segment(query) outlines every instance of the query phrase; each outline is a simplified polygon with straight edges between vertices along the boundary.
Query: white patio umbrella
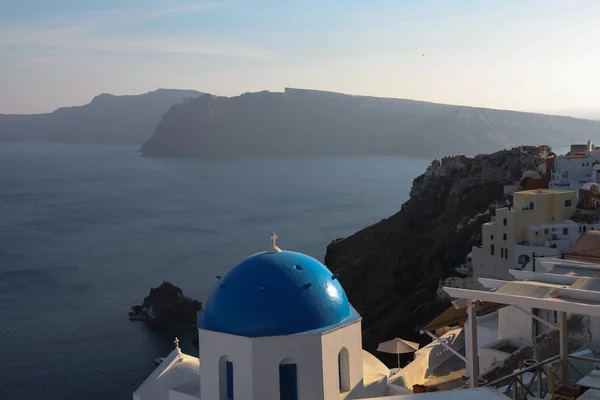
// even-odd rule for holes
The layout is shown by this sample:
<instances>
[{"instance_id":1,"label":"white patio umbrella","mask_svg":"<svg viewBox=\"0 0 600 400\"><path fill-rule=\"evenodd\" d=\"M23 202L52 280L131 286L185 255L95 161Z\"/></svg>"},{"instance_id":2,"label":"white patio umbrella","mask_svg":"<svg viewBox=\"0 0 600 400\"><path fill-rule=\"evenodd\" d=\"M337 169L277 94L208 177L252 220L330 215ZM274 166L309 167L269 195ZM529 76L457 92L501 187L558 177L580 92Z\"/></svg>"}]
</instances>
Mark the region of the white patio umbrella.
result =
<instances>
[{"instance_id":1,"label":"white patio umbrella","mask_svg":"<svg viewBox=\"0 0 600 400\"><path fill-rule=\"evenodd\" d=\"M398 338L393 339L385 342L380 343L377 349L378 351L393 354L397 354L398 358L398 370L400 367L400 354L402 354L414 352L419 349L419 344L414 342L409 341Z\"/></svg>"}]
</instances>

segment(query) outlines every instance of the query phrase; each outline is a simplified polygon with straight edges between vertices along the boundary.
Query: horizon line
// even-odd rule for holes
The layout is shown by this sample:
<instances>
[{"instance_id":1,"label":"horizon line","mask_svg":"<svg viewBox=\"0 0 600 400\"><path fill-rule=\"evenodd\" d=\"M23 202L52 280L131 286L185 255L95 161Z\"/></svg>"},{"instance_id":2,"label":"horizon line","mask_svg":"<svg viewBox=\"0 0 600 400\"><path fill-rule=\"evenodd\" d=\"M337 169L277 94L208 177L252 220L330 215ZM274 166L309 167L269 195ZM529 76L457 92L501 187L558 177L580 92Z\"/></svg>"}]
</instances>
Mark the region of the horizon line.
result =
<instances>
[{"instance_id":1,"label":"horizon line","mask_svg":"<svg viewBox=\"0 0 600 400\"><path fill-rule=\"evenodd\" d=\"M282 91L263 90L249 91L244 92L234 95L221 95L202 91L197 89L173 88L160 87L156 89L144 92L121 94L115 94L107 92L102 92L93 96L89 102L81 104L75 104L55 107L52 111L32 113L6 113L0 112L0 116L19 116L42 115L51 114L60 109L66 108L81 107L91 104L93 100L100 96L105 95L116 97L141 96L160 91L195 91L202 95L210 95L218 97L233 98L249 93L259 93L263 92L284 94L288 90L292 90L327 93L347 96L378 99L385 100L402 100L414 102L433 104L445 106L464 107L478 109L483 109L499 111L523 113L547 115L594 121L600 121L600 108L595 112L593 108L582 112L581 116L576 116L569 114L563 114L570 111L567 110L563 111L557 110L546 110L495 108L487 106L467 104L448 103L401 97L377 96L372 95L347 93L324 89L299 88L297 87L285 86ZM592 116L593 113L597 113L597 116ZM587 113L589 115L583 116Z\"/></svg>"}]
</instances>

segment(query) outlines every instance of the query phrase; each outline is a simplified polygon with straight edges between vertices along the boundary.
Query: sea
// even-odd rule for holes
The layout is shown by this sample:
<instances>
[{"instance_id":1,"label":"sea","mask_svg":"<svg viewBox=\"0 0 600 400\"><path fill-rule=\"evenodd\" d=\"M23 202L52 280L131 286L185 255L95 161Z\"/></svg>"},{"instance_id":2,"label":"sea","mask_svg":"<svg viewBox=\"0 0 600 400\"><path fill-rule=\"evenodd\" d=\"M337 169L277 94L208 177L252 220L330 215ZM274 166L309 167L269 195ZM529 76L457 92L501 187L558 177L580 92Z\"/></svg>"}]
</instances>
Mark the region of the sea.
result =
<instances>
[{"instance_id":1,"label":"sea","mask_svg":"<svg viewBox=\"0 0 600 400\"><path fill-rule=\"evenodd\" d=\"M142 323L127 320L130 307L141 303L150 290L167 280L181 287L184 294L205 302L218 276L249 255L269 249L271 232L276 231L280 248L303 252L323 261L327 244L396 213L408 198L412 180L424 171L431 160L403 157L363 157L236 159L205 159L149 158L138 155L139 146L116 146L48 144L0 144L0 399L128 399L155 367L154 358L167 355L173 348L174 333L153 332ZM197 356L197 350L192 344L193 332L179 332L183 351Z\"/></svg>"}]
</instances>

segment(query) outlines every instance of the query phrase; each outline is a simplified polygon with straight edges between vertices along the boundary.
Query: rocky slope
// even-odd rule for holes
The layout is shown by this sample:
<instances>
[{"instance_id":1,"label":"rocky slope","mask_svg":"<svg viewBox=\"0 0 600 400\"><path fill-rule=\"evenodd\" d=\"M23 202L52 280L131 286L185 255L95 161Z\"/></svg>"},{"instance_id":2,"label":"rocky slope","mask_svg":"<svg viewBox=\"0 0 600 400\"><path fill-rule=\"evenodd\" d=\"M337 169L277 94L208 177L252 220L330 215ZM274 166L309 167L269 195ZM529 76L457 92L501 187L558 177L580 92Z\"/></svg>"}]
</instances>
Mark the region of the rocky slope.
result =
<instances>
[{"instance_id":1,"label":"rocky slope","mask_svg":"<svg viewBox=\"0 0 600 400\"><path fill-rule=\"evenodd\" d=\"M89 104L82 106L60 108L51 113L45 114L23 115L0 115L0 141L27 142L48 142L118 144L141 144L150 137L159 123L162 115L172 106L188 98L202 96L201 91L161 89L146 94L127 96L116 96L108 94L102 94L95 97Z\"/></svg>"},{"instance_id":2,"label":"rocky slope","mask_svg":"<svg viewBox=\"0 0 600 400\"><path fill-rule=\"evenodd\" d=\"M434 161L425 173L414 180L409 199L398 213L358 232L352 236L334 241L327 248L325 263L333 272L338 273L351 302L363 317L363 344L367 350L374 351L379 342L396 337L428 342L417 330L450 304L436 301L436 293L440 280L453 274L453 268L464 261L472 246L480 243L481 224L486 221L486 217L477 217L473 223L464 224L465 220L486 211L489 205L503 197L503 186L518 181L525 170L537 167L542 162L537 156L537 148L515 148L473 158L455 157Z\"/></svg>"},{"instance_id":3,"label":"rocky slope","mask_svg":"<svg viewBox=\"0 0 600 400\"><path fill-rule=\"evenodd\" d=\"M391 99L346 95L335 93L293 89L286 89L284 93L258 92L229 98L206 95L172 107L164 116L151 139L142 146L143 154L150 156L194 156L201 157L353 155L387 154L435 157L447 154L475 154L523 145L525 141L543 143L556 147L563 147L579 141L585 142L600 130L600 122L538 114L439 104L399 99Z\"/></svg>"}]
</instances>

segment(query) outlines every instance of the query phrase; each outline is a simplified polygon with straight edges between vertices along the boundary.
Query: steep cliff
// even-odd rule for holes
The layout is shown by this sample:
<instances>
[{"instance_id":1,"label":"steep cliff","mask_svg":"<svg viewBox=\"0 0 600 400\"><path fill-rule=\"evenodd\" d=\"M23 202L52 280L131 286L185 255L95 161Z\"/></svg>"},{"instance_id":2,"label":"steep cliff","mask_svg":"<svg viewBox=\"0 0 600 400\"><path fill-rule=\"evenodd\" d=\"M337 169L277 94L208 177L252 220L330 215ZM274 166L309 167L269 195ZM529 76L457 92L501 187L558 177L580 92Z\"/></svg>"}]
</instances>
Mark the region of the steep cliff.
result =
<instances>
[{"instance_id":1,"label":"steep cliff","mask_svg":"<svg viewBox=\"0 0 600 400\"><path fill-rule=\"evenodd\" d=\"M435 157L446 154L477 154L525 144L525 140L543 143L556 147L564 147L573 142L586 141L600 130L600 122L538 114L439 104L399 99L376 98L306 90L286 89L284 93L258 92L229 98L206 95L172 107L163 117L154 134L142 147L143 155L159 156L233 157L246 156L307 156L358 155L403 155Z\"/></svg>"},{"instance_id":2,"label":"steep cliff","mask_svg":"<svg viewBox=\"0 0 600 400\"><path fill-rule=\"evenodd\" d=\"M448 303L440 303L435 299L440 279L453 274L453 268L462 262L473 246L480 243L481 224L486 220L485 215L465 225L464 220L485 212L489 205L503 197L503 186L518 181L525 170L534 168L542 162L537 156L537 148L528 147L502 151L473 158L455 157L433 162L426 172L414 180L409 199L398 213L360 231L349 237L333 241L327 248L325 263L331 270L338 274L351 302L363 317L363 342L366 349L373 352L379 342L396 337L423 341L424 337L417 330L447 307Z\"/></svg>"}]
</instances>

